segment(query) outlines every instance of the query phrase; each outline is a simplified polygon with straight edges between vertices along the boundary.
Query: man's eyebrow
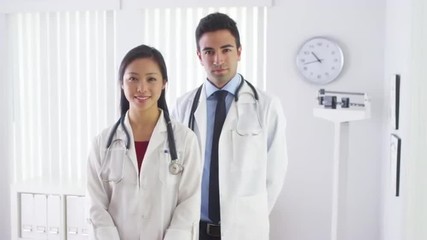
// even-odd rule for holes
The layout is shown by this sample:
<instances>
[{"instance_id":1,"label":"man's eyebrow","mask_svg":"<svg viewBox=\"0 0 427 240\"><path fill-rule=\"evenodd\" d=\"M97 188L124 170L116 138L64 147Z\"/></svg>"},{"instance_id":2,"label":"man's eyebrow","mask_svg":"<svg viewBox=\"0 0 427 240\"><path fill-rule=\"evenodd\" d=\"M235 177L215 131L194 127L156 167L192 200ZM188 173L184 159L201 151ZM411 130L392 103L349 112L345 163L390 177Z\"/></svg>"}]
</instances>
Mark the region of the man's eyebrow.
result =
<instances>
[{"instance_id":1,"label":"man's eyebrow","mask_svg":"<svg viewBox=\"0 0 427 240\"><path fill-rule=\"evenodd\" d=\"M231 44L228 44L224 45L220 47L221 49L228 48L233 48L235 47ZM206 47L202 49L202 51L206 51L213 50L213 48L211 47Z\"/></svg>"},{"instance_id":2,"label":"man's eyebrow","mask_svg":"<svg viewBox=\"0 0 427 240\"><path fill-rule=\"evenodd\" d=\"M206 47L201 50L204 51L212 50L214 49L210 47Z\"/></svg>"}]
</instances>

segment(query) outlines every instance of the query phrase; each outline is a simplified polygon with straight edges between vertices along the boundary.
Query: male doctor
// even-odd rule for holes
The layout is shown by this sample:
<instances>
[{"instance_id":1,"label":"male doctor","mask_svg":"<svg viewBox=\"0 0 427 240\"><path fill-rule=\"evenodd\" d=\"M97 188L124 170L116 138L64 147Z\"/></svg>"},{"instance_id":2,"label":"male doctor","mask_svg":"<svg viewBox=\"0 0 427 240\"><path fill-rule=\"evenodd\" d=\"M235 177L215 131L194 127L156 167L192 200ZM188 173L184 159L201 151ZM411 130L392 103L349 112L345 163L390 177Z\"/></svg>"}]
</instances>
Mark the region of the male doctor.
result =
<instances>
[{"instance_id":1,"label":"male doctor","mask_svg":"<svg viewBox=\"0 0 427 240\"><path fill-rule=\"evenodd\" d=\"M286 121L279 100L258 89L256 89L237 72L237 67L242 51L239 34L235 21L225 14L219 13L214 13L202 18L196 30L197 55L207 74L207 79L201 87L187 93L178 100L172 115L176 119L192 128L196 134L204 156L204 163L202 183L202 199L200 229L200 240L220 239L227 240L269 240L269 215L278 197L283 185L287 167L287 156L285 132Z\"/></svg>"}]
</instances>

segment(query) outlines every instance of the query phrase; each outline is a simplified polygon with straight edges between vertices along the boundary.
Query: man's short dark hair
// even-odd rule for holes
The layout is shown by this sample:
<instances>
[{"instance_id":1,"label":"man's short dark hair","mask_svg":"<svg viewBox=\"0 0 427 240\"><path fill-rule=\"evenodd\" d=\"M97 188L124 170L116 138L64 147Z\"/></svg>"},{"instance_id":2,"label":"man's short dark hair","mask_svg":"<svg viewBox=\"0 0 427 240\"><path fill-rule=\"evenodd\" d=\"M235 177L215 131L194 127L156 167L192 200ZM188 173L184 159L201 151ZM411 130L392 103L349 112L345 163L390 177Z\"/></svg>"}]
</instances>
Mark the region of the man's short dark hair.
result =
<instances>
[{"instance_id":1,"label":"man's short dark hair","mask_svg":"<svg viewBox=\"0 0 427 240\"><path fill-rule=\"evenodd\" d=\"M197 49L200 50L199 41L203 34L208 32L212 32L220 30L228 30L234 37L236 41L236 47L239 48L241 47L239 32L235 21L227 15L222 13L217 12L208 15L200 20L195 33Z\"/></svg>"}]
</instances>

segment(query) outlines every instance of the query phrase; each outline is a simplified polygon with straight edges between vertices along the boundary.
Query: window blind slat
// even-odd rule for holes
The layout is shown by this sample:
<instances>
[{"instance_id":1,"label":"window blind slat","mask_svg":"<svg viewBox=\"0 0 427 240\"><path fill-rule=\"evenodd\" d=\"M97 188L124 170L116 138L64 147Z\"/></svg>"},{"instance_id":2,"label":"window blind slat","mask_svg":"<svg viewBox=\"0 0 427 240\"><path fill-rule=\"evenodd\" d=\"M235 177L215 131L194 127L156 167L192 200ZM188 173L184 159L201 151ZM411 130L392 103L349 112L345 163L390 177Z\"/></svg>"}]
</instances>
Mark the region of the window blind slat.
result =
<instances>
[{"instance_id":1,"label":"window blind slat","mask_svg":"<svg viewBox=\"0 0 427 240\"><path fill-rule=\"evenodd\" d=\"M90 139L107 125L107 116L113 120L116 110L108 111L105 102L110 101L113 105L115 100L110 100L117 89L115 83L105 84L106 79L111 82L115 73L114 62L115 55L114 14L91 12L52 12L50 13L19 13L9 15L10 43L17 49L11 51L17 68L14 81L14 101L18 107L14 114L15 123L14 150L14 175L15 183L37 178L48 181L74 182L83 178Z\"/></svg>"},{"instance_id":2,"label":"window blind slat","mask_svg":"<svg viewBox=\"0 0 427 240\"><path fill-rule=\"evenodd\" d=\"M14 131L14 157L13 166L15 183L35 178L53 182L81 182L85 177L86 161L91 141L101 130L116 121L119 114L119 98L120 88L117 77L118 65L122 59L116 59L117 44L116 13L112 11L18 13L9 15L10 42L16 48L11 51L16 69L13 75L14 100L17 107L14 113L15 124ZM143 36L135 42L150 45L160 50L164 56L168 68L169 80L167 92L167 99L171 109L178 97L201 84L205 80L206 74L197 57L194 31L200 19L209 13L219 11L227 13L237 22L241 35L241 42L244 47L239 71L249 80L256 85L263 86L265 75L265 36L259 36L265 33L265 8L235 8L169 8L147 9L140 12L140 16Z\"/></svg>"}]
</instances>

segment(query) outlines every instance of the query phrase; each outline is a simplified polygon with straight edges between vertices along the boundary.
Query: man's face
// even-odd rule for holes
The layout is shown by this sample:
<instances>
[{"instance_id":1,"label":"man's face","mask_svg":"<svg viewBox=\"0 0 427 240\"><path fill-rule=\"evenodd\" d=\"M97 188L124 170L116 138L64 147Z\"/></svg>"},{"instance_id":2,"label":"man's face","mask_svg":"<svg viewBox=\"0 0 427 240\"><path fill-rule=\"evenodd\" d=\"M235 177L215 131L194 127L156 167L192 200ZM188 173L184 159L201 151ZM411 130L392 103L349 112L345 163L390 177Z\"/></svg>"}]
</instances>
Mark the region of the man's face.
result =
<instances>
[{"instance_id":1,"label":"man's face","mask_svg":"<svg viewBox=\"0 0 427 240\"><path fill-rule=\"evenodd\" d=\"M199 40L199 49L197 53L201 63L204 67L207 74L208 79L219 88L221 88L236 75L236 73L239 60L240 62L241 48L236 46L236 40L228 30L219 30L217 31L204 33Z\"/></svg>"}]
</instances>

